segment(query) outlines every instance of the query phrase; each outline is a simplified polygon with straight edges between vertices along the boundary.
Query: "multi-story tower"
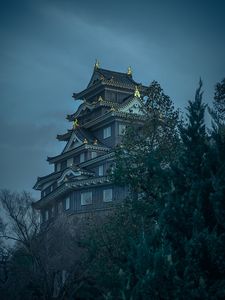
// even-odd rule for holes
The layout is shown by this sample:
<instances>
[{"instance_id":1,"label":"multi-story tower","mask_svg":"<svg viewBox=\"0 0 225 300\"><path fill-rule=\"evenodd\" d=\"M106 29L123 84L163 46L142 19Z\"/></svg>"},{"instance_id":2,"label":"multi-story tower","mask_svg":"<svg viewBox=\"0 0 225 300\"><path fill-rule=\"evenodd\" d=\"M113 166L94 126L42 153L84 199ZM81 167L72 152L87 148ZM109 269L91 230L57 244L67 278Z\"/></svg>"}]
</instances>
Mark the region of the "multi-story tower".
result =
<instances>
[{"instance_id":1,"label":"multi-story tower","mask_svg":"<svg viewBox=\"0 0 225 300\"><path fill-rule=\"evenodd\" d=\"M41 191L41 199L34 203L34 207L41 211L42 222L46 222L56 217L63 212L76 213L96 212L109 209L115 204L121 202L126 196L129 190L125 187L120 187L113 185L109 178L108 173L113 163L115 147L120 144L126 127L130 122L137 123L141 122L143 118L141 95L146 88L133 80L131 68L129 66L127 73L116 72L99 68L99 64L96 62L91 79L86 89L78 93L73 94L74 100L83 100L83 102L78 108L76 112L67 116L68 121L73 122L72 129L68 130L65 134L57 135L57 140L67 142L62 153L56 156L46 158L49 163L54 165L54 172L44 177L38 177L34 189Z\"/></svg>"}]
</instances>

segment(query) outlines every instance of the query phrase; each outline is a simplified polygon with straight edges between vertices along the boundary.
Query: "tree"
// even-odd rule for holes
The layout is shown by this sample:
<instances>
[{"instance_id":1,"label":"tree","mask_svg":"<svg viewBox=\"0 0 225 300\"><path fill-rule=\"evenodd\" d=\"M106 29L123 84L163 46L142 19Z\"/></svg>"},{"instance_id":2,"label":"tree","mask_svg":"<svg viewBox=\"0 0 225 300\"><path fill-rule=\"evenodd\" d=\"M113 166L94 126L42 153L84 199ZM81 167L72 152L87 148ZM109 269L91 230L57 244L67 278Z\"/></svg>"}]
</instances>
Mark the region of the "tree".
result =
<instances>
[{"instance_id":1,"label":"tree","mask_svg":"<svg viewBox=\"0 0 225 300\"><path fill-rule=\"evenodd\" d=\"M165 192L168 183L167 176L170 166L170 162L176 159L179 146L179 138L178 131L179 117L178 110L175 110L172 101L169 96L165 95L159 83L153 81L147 89L143 102L142 109L144 116L144 120L140 125L131 124L127 129L121 146L116 150L116 165L113 174L113 179L116 184L122 184L129 185L133 191L143 198L155 200L159 201L159 196Z\"/></svg>"},{"instance_id":2,"label":"tree","mask_svg":"<svg viewBox=\"0 0 225 300\"><path fill-rule=\"evenodd\" d=\"M9 255L7 270L7 278L2 287L7 299L57 299L64 299L68 295L72 284L75 288L77 284L75 277L79 275L80 270L79 257L78 253L80 250L77 245L79 238L73 231L77 226L77 220L67 220L64 215L58 217L56 221L49 224L44 228L40 228L39 215L37 211L32 208L33 199L29 193L12 193L7 190L1 190L0 199L6 215L5 221L2 221L0 240L4 243L5 247L8 251ZM9 243L9 241L14 241L14 243ZM80 232L77 228L76 232Z\"/></svg>"},{"instance_id":3,"label":"tree","mask_svg":"<svg viewBox=\"0 0 225 300\"><path fill-rule=\"evenodd\" d=\"M225 299L225 255L224 251L225 241L225 202L225 168L224 133L221 129L208 135L205 128L204 115L206 106L202 101L202 84L201 80L194 101L189 101L187 118L187 122L179 126L181 140L176 153L176 159L170 160L163 164L164 160L154 160L155 164L153 168L146 167L146 160L147 156L152 162L152 152L163 148L159 143L149 151L149 147L144 148L131 146L137 141L135 134L130 131L125 138L124 146L118 156L119 160L115 171L116 179L126 177L123 181L146 193L144 197L138 197L134 194L109 220L105 226L101 226L100 233L95 229L95 235L90 236L91 246L91 270L95 272L93 279L100 293L107 299ZM154 175L157 180L153 181ZM140 135L136 134L140 140Z\"/></svg>"},{"instance_id":4,"label":"tree","mask_svg":"<svg viewBox=\"0 0 225 300\"><path fill-rule=\"evenodd\" d=\"M34 251L34 241L39 231L39 226L37 213L32 210L30 205L32 202L31 196L25 192L21 194L15 193L11 193L7 190L2 190L0 196L1 205L2 205L4 213L4 222L2 218L1 235L0 240L9 254L8 265L8 277L5 283L5 291L7 294L7 298L16 298L15 293L15 285L18 284L17 293L22 286L22 281L28 280L28 273L32 264L31 257L34 261L36 258ZM21 262L21 258L27 260L24 264L25 268L17 268ZM24 272L12 274L15 268ZM9 282L12 289L9 289ZM12 295L9 294L10 291Z\"/></svg>"},{"instance_id":5,"label":"tree","mask_svg":"<svg viewBox=\"0 0 225 300\"><path fill-rule=\"evenodd\" d=\"M225 257L222 248L225 241L224 228L218 215L224 216L224 181L219 180L215 185L215 173L218 174L218 170L224 169L225 161L224 159L217 160L218 146L213 140L214 136L207 137L204 121L204 117L205 105L202 103L201 80L200 85L196 93L195 100L189 102L188 111L188 124L181 129L181 136L183 146L179 156L178 163L172 168L173 172L171 177L173 185L173 191L168 194L160 220L160 229L168 246L171 263L175 275L172 282L173 290L173 299L214 299L223 299L225 295L225 270L223 261Z\"/></svg>"},{"instance_id":6,"label":"tree","mask_svg":"<svg viewBox=\"0 0 225 300\"><path fill-rule=\"evenodd\" d=\"M222 83L217 83L215 89L214 100L213 107L214 105L214 110L219 118L219 119L224 121L225 119L225 78L220 82Z\"/></svg>"},{"instance_id":7,"label":"tree","mask_svg":"<svg viewBox=\"0 0 225 300\"><path fill-rule=\"evenodd\" d=\"M90 261L90 275L98 291L107 299L141 299L150 295L147 291L148 282L153 270L159 275L160 272L154 264L154 250L160 242L160 233L155 230L162 207L164 195L170 188L169 172L171 162L175 160L180 146L179 141L178 128L179 120L178 111L174 109L171 99L165 95L158 82L153 82L147 90L141 108L145 119L137 125L132 123L127 129L121 146L116 151L116 162L112 177L116 184L124 184L130 186L132 192L130 198L125 201L123 205L116 209L112 215L108 216L106 221L91 232L87 239ZM89 286L85 286L86 291Z\"/></svg>"}]
</instances>

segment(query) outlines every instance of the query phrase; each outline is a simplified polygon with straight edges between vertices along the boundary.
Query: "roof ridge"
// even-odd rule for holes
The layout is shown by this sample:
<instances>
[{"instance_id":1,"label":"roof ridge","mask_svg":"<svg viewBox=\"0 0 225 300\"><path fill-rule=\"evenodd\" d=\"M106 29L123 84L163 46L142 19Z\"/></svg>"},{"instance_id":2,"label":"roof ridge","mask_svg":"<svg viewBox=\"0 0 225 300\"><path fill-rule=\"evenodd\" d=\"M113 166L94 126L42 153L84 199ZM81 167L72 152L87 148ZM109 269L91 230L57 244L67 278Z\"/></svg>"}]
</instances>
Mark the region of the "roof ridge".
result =
<instances>
[{"instance_id":1,"label":"roof ridge","mask_svg":"<svg viewBox=\"0 0 225 300\"><path fill-rule=\"evenodd\" d=\"M100 72L102 71L100 70L105 71L112 73L122 74L128 76L126 77L130 77L131 76L127 74L127 72L112 71L112 70L100 68L95 71Z\"/></svg>"}]
</instances>

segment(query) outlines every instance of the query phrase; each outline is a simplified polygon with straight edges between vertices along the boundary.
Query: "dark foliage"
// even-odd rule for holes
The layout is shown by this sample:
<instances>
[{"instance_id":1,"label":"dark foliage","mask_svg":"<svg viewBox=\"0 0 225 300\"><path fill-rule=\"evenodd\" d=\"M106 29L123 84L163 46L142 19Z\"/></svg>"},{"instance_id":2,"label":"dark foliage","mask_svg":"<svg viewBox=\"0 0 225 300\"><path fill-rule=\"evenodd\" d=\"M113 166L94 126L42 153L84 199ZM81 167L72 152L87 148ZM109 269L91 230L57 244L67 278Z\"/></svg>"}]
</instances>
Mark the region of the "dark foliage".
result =
<instances>
[{"instance_id":1,"label":"dark foliage","mask_svg":"<svg viewBox=\"0 0 225 300\"><path fill-rule=\"evenodd\" d=\"M187 123L179 124L177 116L171 105L165 105L165 110L170 110L171 114L163 115L161 99L170 99L162 97L162 91L156 82L149 87L149 96L146 102L148 118L145 123L140 126L139 131L129 128L124 138L123 147L117 150L117 163L113 173L116 183L130 184L132 192L131 198L125 202L124 206L111 216L101 229L91 236L89 246L91 260L90 268L95 285L101 293L100 299L223 299L225 295L225 254L224 250L225 242L225 182L225 149L224 128L221 114L219 123L214 119L215 126L212 132L208 135L205 128L204 115L206 106L202 103L201 80L194 101L189 101L187 109ZM165 131L165 124L171 124ZM219 112L223 108L220 101ZM179 134L175 129L179 126Z\"/></svg>"}]
</instances>

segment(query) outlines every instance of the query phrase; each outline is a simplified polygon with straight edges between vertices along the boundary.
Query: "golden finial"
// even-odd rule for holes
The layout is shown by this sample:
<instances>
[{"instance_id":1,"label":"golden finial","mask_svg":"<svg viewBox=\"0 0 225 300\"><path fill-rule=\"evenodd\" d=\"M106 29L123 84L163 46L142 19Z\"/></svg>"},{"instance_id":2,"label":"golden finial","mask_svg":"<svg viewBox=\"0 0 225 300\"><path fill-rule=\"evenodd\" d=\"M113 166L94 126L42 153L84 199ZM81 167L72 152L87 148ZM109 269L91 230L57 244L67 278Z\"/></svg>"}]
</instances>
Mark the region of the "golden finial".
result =
<instances>
[{"instance_id":1,"label":"golden finial","mask_svg":"<svg viewBox=\"0 0 225 300\"><path fill-rule=\"evenodd\" d=\"M95 139L93 143L95 145L99 144L98 143L97 139Z\"/></svg>"},{"instance_id":2,"label":"golden finial","mask_svg":"<svg viewBox=\"0 0 225 300\"><path fill-rule=\"evenodd\" d=\"M133 76L132 75L132 71L131 66L129 66L127 71L127 75Z\"/></svg>"},{"instance_id":3,"label":"golden finial","mask_svg":"<svg viewBox=\"0 0 225 300\"><path fill-rule=\"evenodd\" d=\"M76 118L73 123L73 129L75 129L79 126L78 121L78 119Z\"/></svg>"},{"instance_id":4,"label":"golden finial","mask_svg":"<svg viewBox=\"0 0 225 300\"><path fill-rule=\"evenodd\" d=\"M85 138L83 142L84 144L88 144L88 140Z\"/></svg>"},{"instance_id":5,"label":"golden finial","mask_svg":"<svg viewBox=\"0 0 225 300\"><path fill-rule=\"evenodd\" d=\"M100 68L100 64L98 60L96 59L94 67L95 69L99 69Z\"/></svg>"},{"instance_id":6,"label":"golden finial","mask_svg":"<svg viewBox=\"0 0 225 300\"><path fill-rule=\"evenodd\" d=\"M103 100L104 99L100 96L99 95L98 102L102 102Z\"/></svg>"},{"instance_id":7,"label":"golden finial","mask_svg":"<svg viewBox=\"0 0 225 300\"><path fill-rule=\"evenodd\" d=\"M141 96L140 97L140 92L137 86L135 86L135 90L134 95L135 97L140 98Z\"/></svg>"}]
</instances>

